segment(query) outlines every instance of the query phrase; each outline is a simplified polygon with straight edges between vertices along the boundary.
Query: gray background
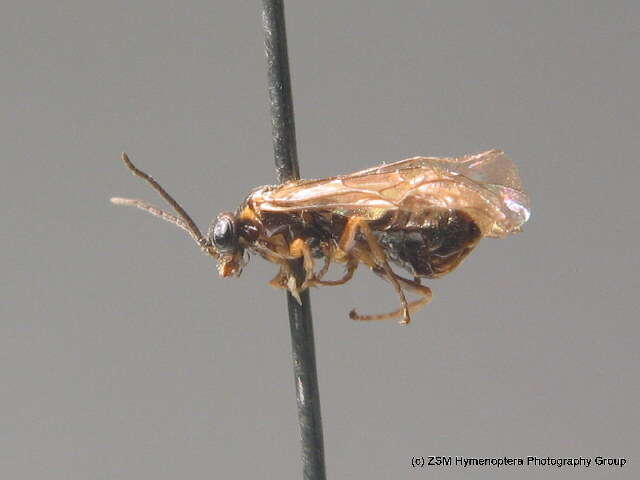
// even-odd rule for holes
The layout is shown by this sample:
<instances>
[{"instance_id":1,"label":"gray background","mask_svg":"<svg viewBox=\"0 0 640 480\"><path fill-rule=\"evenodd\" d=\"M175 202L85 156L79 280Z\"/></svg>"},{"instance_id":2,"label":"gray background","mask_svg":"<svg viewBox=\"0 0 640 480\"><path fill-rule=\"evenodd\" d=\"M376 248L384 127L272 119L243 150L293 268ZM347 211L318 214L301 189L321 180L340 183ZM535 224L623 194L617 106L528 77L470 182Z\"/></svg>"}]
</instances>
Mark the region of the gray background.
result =
<instances>
[{"instance_id":1,"label":"gray background","mask_svg":"<svg viewBox=\"0 0 640 480\"><path fill-rule=\"evenodd\" d=\"M501 241L485 240L458 271L433 283L434 301L405 328L392 323L361 324L347 320L349 308L381 312L397 304L391 288L363 269L348 286L312 292L329 478L465 478L471 472L458 468L413 472L408 463L412 455L518 456L627 456L630 462L625 469L473 469L477 478L637 478L639 471L638 236L639 10L637 2L514 2L332 1L289 3L287 14L300 159L303 177L325 177L415 155L460 155L497 147L507 151L519 167L535 211L524 233ZM158 200L152 191L126 171L117 157L123 149L164 184L204 227L219 211L234 209L251 188L274 181L259 3L230 1L155 2L27 1L4 6L0 21L2 190L0 366L0 474L1 478L50 479L298 478L299 447L284 296L266 285L275 267L256 258L239 279L219 280L213 262L201 255L184 233L147 215L107 203L112 194Z\"/></svg>"}]
</instances>

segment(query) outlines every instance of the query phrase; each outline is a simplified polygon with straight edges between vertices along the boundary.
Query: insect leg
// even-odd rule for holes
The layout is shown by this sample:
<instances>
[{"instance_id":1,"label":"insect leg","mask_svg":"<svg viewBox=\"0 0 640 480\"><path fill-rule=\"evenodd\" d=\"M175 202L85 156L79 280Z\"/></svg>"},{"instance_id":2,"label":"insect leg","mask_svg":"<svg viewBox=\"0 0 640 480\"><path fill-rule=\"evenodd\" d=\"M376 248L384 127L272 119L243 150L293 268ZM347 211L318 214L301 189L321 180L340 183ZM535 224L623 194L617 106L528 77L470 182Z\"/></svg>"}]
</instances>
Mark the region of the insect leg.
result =
<instances>
[{"instance_id":1,"label":"insect leg","mask_svg":"<svg viewBox=\"0 0 640 480\"><path fill-rule=\"evenodd\" d=\"M422 297L408 304L410 312L414 312L431 301L432 297L432 293L430 288L420 284L419 281L407 279L394 273L393 272L394 277L404 287L416 293ZM387 318L397 317L402 315L402 309L398 309L394 311L383 315ZM372 271L384 279L388 280L386 272L381 269L377 268Z\"/></svg>"},{"instance_id":2,"label":"insect leg","mask_svg":"<svg viewBox=\"0 0 640 480\"><path fill-rule=\"evenodd\" d=\"M315 281L319 281L325 276L328 271L330 267L331 261L331 256L329 252L327 252L324 258L324 263L322 268L314 275Z\"/></svg>"},{"instance_id":3,"label":"insect leg","mask_svg":"<svg viewBox=\"0 0 640 480\"><path fill-rule=\"evenodd\" d=\"M334 256L334 249L329 243L325 242L320 242L320 249L323 255L324 259L323 265L321 269L317 271L314 275L314 281L320 280L327 274Z\"/></svg>"},{"instance_id":4,"label":"insect leg","mask_svg":"<svg viewBox=\"0 0 640 480\"><path fill-rule=\"evenodd\" d=\"M303 265L305 273L305 280L299 290L304 290L312 284L314 277L314 262L311 250L309 246L305 240L301 238L296 238L291 244L289 248L290 255L294 258L303 258Z\"/></svg>"},{"instance_id":5,"label":"insect leg","mask_svg":"<svg viewBox=\"0 0 640 480\"><path fill-rule=\"evenodd\" d=\"M410 280L394 274L395 278L405 287L422 296L422 297L414 301L409 303L409 309L412 313L416 311L430 302L432 298L432 292L430 288L420 284L419 281L419 277L416 277L418 281L414 280Z\"/></svg>"},{"instance_id":6,"label":"insect leg","mask_svg":"<svg viewBox=\"0 0 640 480\"><path fill-rule=\"evenodd\" d=\"M355 245L356 234L360 228L362 221L358 218L350 218L347 222L341 235L338 245L340 250L348 254L352 250Z\"/></svg>"},{"instance_id":7,"label":"insect leg","mask_svg":"<svg viewBox=\"0 0 640 480\"><path fill-rule=\"evenodd\" d=\"M329 286L336 286L341 285L347 282L352 278L355 271L357 267L357 261L349 259L347 266L347 270L344 275L340 279L333 281L326 281L317 279L312 283L316 285Z\"/></svg>"},{"instance_id":8,"label":"insect leg","mask_svg":"<svg viewBox=\"0 0 640 480\"><path fill-rule=\"evenodd\" d=\"M303 285L304 288L297 286L296 277L289 263L290 260L294 260L301 257L305 258L305 247L309 253L309 257L305 262L305 275L308 276L310 271L311 277L313 279L313 261L310 250L306 244L302 239L296 239L291 245L288 253L281 253L260 244L254 244L252 248L270 262L280 265L280 271L269 283L272 287L288 289L297 301L301 303L299 292L308 287ZM312 262L309 269L308 259Z\"/></svg>"},{"instance_id":9,"label":"insect leg","mask_svg":"<svg viewBox=\"0 0 640 480\"><path fill-rule=\"evenodd\" d=\"M328 271L331 261L334 257L333 249L326 252L325 263L321 270L317 273L313 282L314 285L331 286L336 286L341 285L349 281L353 276L359 262L350 253L355 245L355 240L361 220L357 218L351 218L347 222L338 242L338 250L344 259L345 256L347 260L347 269L344 275L340 279L333 281L325 281L321 280Z\"/></svg>"},{"instance_id":10,"label":"insect leg","mask_svg":"<svg viewBox=\"0 0 640 480\"><path fill-rule=\"evenodd\" d=\"M256 243L252 248L267 260L280 266L279 271L273 279L269 281L270 285L276 288L288 289L287 281L293 274L288 262L290 259L289 257L276 252L271 249Z\"/></svg>"},{"instance_id":11,"label":"insect leg","mask_svg":"<svg viewBox=\"0 0 640 480\"><path fill-rule=\"evenodd\" d=\"M380 247L375 237L365 222L360 220L358 224L358 228L364 235L370 250L378 265L384 270L386 277L393 286L400 298L401 305L402 319L399 323L406 326L410 321L408 303L399 282L389 264L384 253ZM358 320L377 320L391 318L399 315L390 315L386 314L380 315L360 315L353 309L349 315L351 319Z\"/></svg>"},{"instance_id":12,"label":"insect leg","mask_svg":"<svg viewBox=\"0 0 640 480\"><path fill-rule=\"evenodd\" d=\"M404 278L394 273L394 278L404 287L416 293L422 297L407 304L408 308L410 312L414 312L431 301L432 297L431 289L418 283L415 281ZM357 315L356 320L382 320L400 317L404 315L404 311L402 307L391 312L375 315ZM386 280L389 280L385 270L376 268L374 272Z\"/></svg>"},{"instance_id":13,"label":"insect leg","mask_svg":"<svg viewBox=\"0 0 640 480\"><path fill-rule=\"evenodd\" d=\"M273 278L273 279L269 281L269 285L275 288L279 288L286 289L287 287L287 280L289 273L283 264L279 269L277 274Z\"/></svg>"},{"instance_id":14,"label":"insect leg","mask_svg":"<svg viewBox=\"0 0 640 480\"><path fill-rule=\"evenodd\" d=\"M269 285L275 288L280 288L289 290L293 297L301 304L301 299L299 293L302 289L297 286L295 275L287 261L283 263L280 263L280 269L273 279L269 281Z\"/></svg>"}]
</instances>

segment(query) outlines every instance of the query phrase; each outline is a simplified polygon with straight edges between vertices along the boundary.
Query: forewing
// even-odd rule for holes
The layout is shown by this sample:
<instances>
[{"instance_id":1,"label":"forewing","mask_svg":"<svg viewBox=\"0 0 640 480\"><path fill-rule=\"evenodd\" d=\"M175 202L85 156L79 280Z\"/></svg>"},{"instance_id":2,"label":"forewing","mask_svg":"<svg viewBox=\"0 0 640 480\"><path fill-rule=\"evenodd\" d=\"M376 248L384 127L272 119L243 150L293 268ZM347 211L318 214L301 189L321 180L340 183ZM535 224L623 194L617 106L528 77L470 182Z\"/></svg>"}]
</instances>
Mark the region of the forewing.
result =
<instances>
[{"instance_id":1,"label":"forewing","mask_svg":"<svg viewBox=\"0 0 640 480\"><path fill-rule=\"evenodd\" d=\"M459 157L412 157L392 163L369 168L345 176L353 177L375 173L381 173L418 168L435 168L445 170L457 174L463 174L476 181L483 183L496 183L515 188L520 188L520 183L515 166L502 150L493 149L481 153Z\"/></svg>"},{"instance_id":2,"label":"forewing","mask_svg":"<svg viewBox=\"0 0 640 480\"><path fill-rule=\"evenodd\" d=\"M491 150L478 154L455 158L416 157L378 167L378 172L399 171L407 178L411 178L415 188L411 194L413 202L448 208L465 210L477 221L486 236L500 237L515 231L519 231L530 215L529 199L523 190L517 169L512 161L501 150ZM441 178L441 182L433 180L431 175L423 175L424 170L438 173L434 176Z\"/></svg>"},{"instance_id":3,"label":"forewing","mask_svg":"<svg viewBox=\"0 0 640 480\"><path fill-rule=\"evenodd\" d=\"M287 212L293 212L307 210L325 210L337 214L347 216L357 216L372 220L380 217L390 210L395 210L399 208L397 201L409 188L400 174L396 172L382 174L374 173L356 177L348 176L340 176L322 180L300 181L292 182L267 190L256 192L253 199L262 211Z\"/></svg>"},{"instance_id":4,"label":"forewing","mask_svg":"<svg viewBox=\"0 0 640 480\"><path fill-rule=\"evenodd\" d=\"M522 190L516 167L502 151L492 150L483 153L457 158L416 157L364 170L348 175L321 180L300 181L287 184L260 193L260 206L261 210L287 212L307 210L326 210L346 216L358 216L368 219L377 219L390 210L402 210L418 212L430 209L449 209L466 211L472 216L486 236L500 237L519 229L529 216L528 199Z\"/></svg>"}]
</instances>

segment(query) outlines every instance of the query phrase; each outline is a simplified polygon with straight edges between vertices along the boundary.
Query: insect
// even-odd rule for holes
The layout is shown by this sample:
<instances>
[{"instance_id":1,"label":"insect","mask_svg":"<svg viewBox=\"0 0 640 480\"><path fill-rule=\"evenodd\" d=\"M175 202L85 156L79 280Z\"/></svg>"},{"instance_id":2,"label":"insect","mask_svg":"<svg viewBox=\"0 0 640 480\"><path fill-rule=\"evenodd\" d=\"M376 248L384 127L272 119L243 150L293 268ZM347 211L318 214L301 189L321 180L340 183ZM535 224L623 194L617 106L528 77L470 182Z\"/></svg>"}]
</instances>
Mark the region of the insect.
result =
<instances>
[{"instance_id":1,"label":"insect","mask_svg":"<svg viewBox=\"0 0 640 480\"><path fill-rule=\"evenodd\" d=\"M350 280L359 264L365 265L393 286L400 300L400 308L389 313L364 315L352 310L349 315L353 320L376 320L399 318L401 324L409 324L410 313L431 301L431 289L421 284L421 278L437 278L454 270L483 237L501 237L519 231L530 215L528 198L524 192L515 166L502 151L492 150L481 153L457 158L416 157L363 170L347 175L318 180L297 180L274 186L264 186L254 189L234 213L220 213L205 237L186 211L152 177L137 168L124 153L121 158L130 171L150 184L175 211L175 215L141 200L112 197L113 204L134 206L174 224L187 232L204 252L218 260L218 273L223 277L239 275L248 260L248 251L280 266L270 285L288 290L299 300L299 293L308 287L341 285ZM324 279L331 263L343 263L346 268L342 277L335 280ZM297 281L290 263L302 258L305 279ZM390 264L407 270L409 278L396 274ZM406 301L405 290L418 294L418 300ZM316 263L321 260L323 265L318 269Z\"/></svg>"}]
</instances>

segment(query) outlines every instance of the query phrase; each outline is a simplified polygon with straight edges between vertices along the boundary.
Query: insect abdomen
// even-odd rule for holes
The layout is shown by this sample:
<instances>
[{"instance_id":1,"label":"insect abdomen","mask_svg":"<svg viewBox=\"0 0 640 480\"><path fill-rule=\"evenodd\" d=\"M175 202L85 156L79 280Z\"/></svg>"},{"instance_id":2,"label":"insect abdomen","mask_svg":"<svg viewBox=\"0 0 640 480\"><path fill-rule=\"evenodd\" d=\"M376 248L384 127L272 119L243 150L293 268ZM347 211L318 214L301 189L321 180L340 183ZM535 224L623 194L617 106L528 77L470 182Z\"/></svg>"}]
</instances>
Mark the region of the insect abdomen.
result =
<instances>
[{"instance_id":1,"label":"insect abdomen","mask_svg":"<svg viewBox=\"0 0 640 480\"><path fill-rule=\"evenodd\" d=\"M390 260L406 269L414 276L431 278L443 275L453 270L470 252L475 246L481 237L480 229L470 216L461 210L438 211L426 216L419 224L409 221L403 226L394 226L387 230L376 232L379 241Z\"/></svg>"}]
</instances>

